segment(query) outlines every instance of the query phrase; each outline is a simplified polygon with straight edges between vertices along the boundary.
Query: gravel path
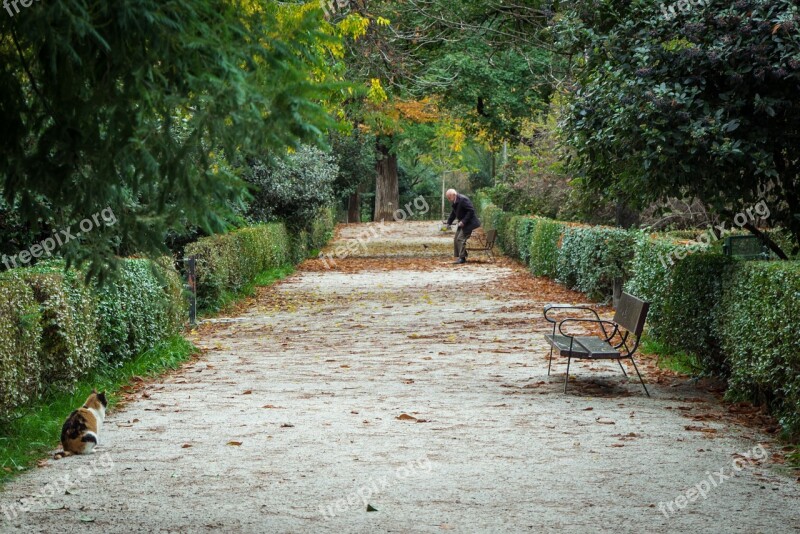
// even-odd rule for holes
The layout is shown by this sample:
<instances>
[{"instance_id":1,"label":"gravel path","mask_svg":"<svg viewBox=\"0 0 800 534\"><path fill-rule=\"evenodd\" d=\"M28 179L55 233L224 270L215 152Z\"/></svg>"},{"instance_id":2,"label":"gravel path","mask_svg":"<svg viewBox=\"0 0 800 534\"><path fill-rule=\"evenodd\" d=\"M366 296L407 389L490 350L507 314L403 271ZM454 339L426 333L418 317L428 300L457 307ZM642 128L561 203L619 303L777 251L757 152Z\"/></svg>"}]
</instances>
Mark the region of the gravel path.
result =
<instances>
[{"instance_id":1,"label":"gravel path","mask_svg":"<svg viewBox=\"0 0 800 534\"><path fill-rule=\"evenodd\" d=\"M398 223L366 238L364 225L343 227L334 245L353 243L329 271L320 260L308 261L297 274L260 294L231 316L207 322L193 335L204 354L161 382L144 385L123 409L110 413L96 455L52 462L20 477L0 494L0 532L637 532L800 532L800 486L794 473L780 467L779 444L731 414L747 407L722 405L703 385L660 372L648 361L641 362L653 397L647 399L638 383L626 380L614 362L577 363L567 396L562 393L565 365L559 360L549 378L540 308L552 299L580 302L582 297L545 280L533 278L508 261L450 266L451 237L439 235L435 223Z\"/></svg>"}]
</instances>

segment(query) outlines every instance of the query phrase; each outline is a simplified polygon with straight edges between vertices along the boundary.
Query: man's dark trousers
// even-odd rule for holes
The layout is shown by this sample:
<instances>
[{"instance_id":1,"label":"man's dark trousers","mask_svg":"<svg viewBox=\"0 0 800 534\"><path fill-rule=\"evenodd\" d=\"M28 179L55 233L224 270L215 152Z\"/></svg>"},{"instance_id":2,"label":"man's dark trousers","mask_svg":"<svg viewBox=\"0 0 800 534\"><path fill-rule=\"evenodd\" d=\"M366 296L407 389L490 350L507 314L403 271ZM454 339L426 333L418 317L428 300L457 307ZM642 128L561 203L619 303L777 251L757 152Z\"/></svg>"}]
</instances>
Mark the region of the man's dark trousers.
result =
<instances>
[{"instance_id":1,"label":"man's dark trousers","mask_svg":"<svg viewBox=\"0 0 800 534\"><path fill-rule=\"evenodd\" d=\"M466 242L472 234L472 230L470 228L469 230L459 227L457 230L454 241L454 257L466 260L468 253L466 249Z\"/></svg>"}]
</instances>

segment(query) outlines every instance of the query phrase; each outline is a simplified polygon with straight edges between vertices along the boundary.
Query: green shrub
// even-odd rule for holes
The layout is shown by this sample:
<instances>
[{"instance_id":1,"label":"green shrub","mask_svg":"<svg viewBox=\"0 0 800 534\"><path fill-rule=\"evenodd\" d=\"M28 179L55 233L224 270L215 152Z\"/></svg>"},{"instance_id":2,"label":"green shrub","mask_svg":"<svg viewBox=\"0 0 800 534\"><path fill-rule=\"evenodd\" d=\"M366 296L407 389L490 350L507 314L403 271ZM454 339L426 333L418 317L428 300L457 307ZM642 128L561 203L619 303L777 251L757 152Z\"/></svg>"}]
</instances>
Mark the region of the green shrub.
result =
<instances>
[{"instance_id":1,"label":"green shrub","mask_svg":"<svg viewBox=\"0 0 800 534\"><path fill-rule=\"evenodd\" d=\"M623 281L630 274L630 266L634 256L635 235L625 230L601 227L577 227L566 229L557 262L557 280L571 288L588 294L591 298L601 300L612 295L615 280Z\"/></svg>"},{"instance_id":2,"label":"green shrub","mask_svg":"<svg viewBox=\"0 0 800 534\"><path fill-rule=\"evenodd\" d=\"M484 226L484 230L497 230L497 223L498 217L502 216L503 212L493 204L488 203L480 213L479 216Z\"/></svg>"},{"instance_id":3,"label":"green shrub","mask_svg":"<svg viewBox=\"0 0 800 534\"><path fill-rule=\"evenodd\" d=\"M721 340L719 334L720 313L724 278L728 267L734 262L731 258L717 254L706 254L701 253L690 255L676 264L671 274L671 283L662 307L663 317L660 333L661 338L666 345L679 351L684 351L695 356L705 370L725 376L728 371L728 365L722 352Z\"/></svg>"},{"instance_id":4,"label":"green shrub","mask_svg":"<svg viewBox=\"0 0 800 534\"><path fill-rule=\"evenodd\" d=\"M42 381L42 371L39 357L42 328L39 306L30 287L21 280L5 278L0 280L0 419L7 419L15 408L33 399L41 391Z\"/></svg>"},{"instance_id":5,"label":"green shrub","mask_svg":"<svg viewBox=\"0 0 800 534\"><path fill-rule=\"evenodd\" d=\"M765 402L772 407L785 431L795 437L800 436L800 335L800 262L737 262L727 275L723 291L720 330L723 348L730 364L731 372L729 380L730 395L746 396L757 401Z\"/></svg>"},{"instance_id":6,"label":"green shrub","mask_svg":"<svg viewBox=\"0 0 800 534\"><path fill-rule=\"evenodd\" d=\"M310 241L309 246L313 249L317 249L321 248L332 238L334 229L336 224L336 218L334 210L329 206L321 211L318 217L313 220L310 231Z\"/></svg>"},{"instance_id":7,"label":"green shrub","mask_svg":"<svg viewBox=\"0 0 800 534\"><path fill-rule=\"evenodd\" d=\"M508 217L501 236L498 237L502 248L507 256L517 259L519 258L519 250L517 244L518 228L524 219L522 216L510 215Z\"/></svg>"},{"instance_id":8,"label":"green shrub","mask_svg":"<svg viewBox=\"0 0 800 534\"><path fill-rule=\"evenodd\" d=\"M492 220L492 228L497 229L497 242L498 244L504 252L508 250L509 244L507 241L507 228L513 216L501 210L497 210L491 212Z\"/></svg>"},{"instance_id":9,"label":"green shrub","mask_svg":"<svg viewBox=\"0 0 800 534\"><path fill-rule=\"evenodd\" d=\"M532 234L528 251L530 269L533 274L539 276L547 276L554 279L557 275L557 263L561 240L566 227L558 222L547 219L539 219Z\"/></svg>"},{"instance_id":10,"label":"green shrub","mask_svg":"<svg viewBox=\"0 0 800 534\"><path fill-rule=\"evenodd\" d=\"M634 247L634 257L630 267L631 276L625 286L625 291L641 299L650 303L646 326L649 334L656 339L661 339L664 320L664 307L672 279L672 271L675 265L670 263L669 258L678 245L672 240L652 237L648 234L638 233Z\"/></svg>"},{"instance_id":11,"label":"green shrub","mask_svg":"<svg viewBox=\"0 0 800 534\"><path fill-rule=\"evenodd\" d=\"M538 224L541 219L534 217L522 217L517 226L516 233L516 241L515 245L518 258L527 265L530 259L530 248L531 238Z\"/></svg>"},{"instance_id":12,"label":"green shrub","mask_svg":"<svg viewBox=\"0 0 800 534\"><path fill-rule=\"evenodd\" d=\"M186 301L183 295L181 278L167 260L156 263L143 259L126 259L122 264L114 280L97 288L100 348L101 355L105 362L117 365L122 361L150 348L163 339L177 333L184 321Z\"/></svg>"},{"instance_id":13,"label":"green shrub","mask_svg":"<svg viewBox=\"0 0 800 534\"><path fill-rule=\"evenodd\" d=\"M41 368L42 379L47 388L65 390L96 365L99 355L99 343L97 331L96 298L83 281L82 273L65 269L64 262L55 261L38 264L34 267L9 271L6 276L17 278L30 287L40 308L42 335L38 357Z\"/></svg>"},{"instance_id":14,"label":"green shrub","mask_svg":"<svg viewBox=\"0 0 800 534\"><path fill-rule=\"evenodd\" d=\"M186 256L198 255L197 274L197 287L198 307L205 309L215 309L225 294L238 292L263 271L289 263L293 260L292 243L284 225L280 223L272 223L239 229L229 233L203 238L187 246L185 252Z\"/></svg>"}]
</instances>

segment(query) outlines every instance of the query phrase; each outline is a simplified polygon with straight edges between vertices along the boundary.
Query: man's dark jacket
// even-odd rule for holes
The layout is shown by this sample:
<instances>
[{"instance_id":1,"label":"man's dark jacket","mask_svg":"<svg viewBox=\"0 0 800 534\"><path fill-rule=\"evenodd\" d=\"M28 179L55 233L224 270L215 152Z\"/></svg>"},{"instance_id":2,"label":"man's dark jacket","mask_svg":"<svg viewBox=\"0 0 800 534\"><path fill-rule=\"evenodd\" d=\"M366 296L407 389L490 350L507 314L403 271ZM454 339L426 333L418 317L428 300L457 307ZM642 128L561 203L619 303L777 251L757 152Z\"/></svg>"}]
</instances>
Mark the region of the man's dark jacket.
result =
<instances>
[{"instance_id":1,"label":"man's dark jacket","mask_svg":"<svg viewBox=\"0 0 800 534\"><path fill-rule=\"evenodd\" d=\"M447 221L447 225L450 226L453 222L456 219L464 223L463 228L465 232L470 232L482 226L477 216L473 205L469 198L461 194L457 194L457 198L453 204L451 213Z\"/></svg>"}]
</instances>

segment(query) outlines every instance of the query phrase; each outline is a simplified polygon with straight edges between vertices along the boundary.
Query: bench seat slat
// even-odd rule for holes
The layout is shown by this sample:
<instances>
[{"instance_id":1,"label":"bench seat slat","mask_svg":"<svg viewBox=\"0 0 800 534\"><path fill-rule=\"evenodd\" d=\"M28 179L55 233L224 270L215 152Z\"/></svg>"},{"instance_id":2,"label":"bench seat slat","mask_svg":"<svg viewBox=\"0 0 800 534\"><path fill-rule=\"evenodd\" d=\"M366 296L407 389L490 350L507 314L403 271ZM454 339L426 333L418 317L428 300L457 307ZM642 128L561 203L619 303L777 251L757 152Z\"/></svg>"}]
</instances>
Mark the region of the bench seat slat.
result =
<instances>
[{"instance_id":1,"label":"bench seat slat","mask_svg":"<svg viewBox=\"0 0 800 534\"><path fill-rule=\"evenodd\" d=\"M596 337L587 337L575 336L571 356L575 358L598 358L607 359L624 357L606 341ZM562 335L551 335L549 334L544 336L548 343L558 350L562 356L566 356L570 355L570 338Z\"/></svg>"}]
</instances>

